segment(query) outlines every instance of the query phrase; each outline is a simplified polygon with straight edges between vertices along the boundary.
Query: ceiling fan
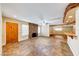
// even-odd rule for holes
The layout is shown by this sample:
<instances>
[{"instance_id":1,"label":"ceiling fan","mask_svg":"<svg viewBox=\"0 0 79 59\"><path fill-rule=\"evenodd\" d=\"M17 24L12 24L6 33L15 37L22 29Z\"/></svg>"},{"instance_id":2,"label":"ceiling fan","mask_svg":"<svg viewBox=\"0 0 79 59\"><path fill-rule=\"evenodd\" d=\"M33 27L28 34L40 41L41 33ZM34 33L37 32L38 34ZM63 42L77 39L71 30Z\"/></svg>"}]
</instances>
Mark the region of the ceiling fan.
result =
<instances>
[{"instance_id":1,"label":"ceiling fan","mask_svg":"<svg viewBox=\"0 0 79 59\"><path fill-rule=\"evenodd\" d=\"M39 17L43 24L49 24L47 20L45 19L43 15L40 15Z\"/></svg>"}]
</instances>

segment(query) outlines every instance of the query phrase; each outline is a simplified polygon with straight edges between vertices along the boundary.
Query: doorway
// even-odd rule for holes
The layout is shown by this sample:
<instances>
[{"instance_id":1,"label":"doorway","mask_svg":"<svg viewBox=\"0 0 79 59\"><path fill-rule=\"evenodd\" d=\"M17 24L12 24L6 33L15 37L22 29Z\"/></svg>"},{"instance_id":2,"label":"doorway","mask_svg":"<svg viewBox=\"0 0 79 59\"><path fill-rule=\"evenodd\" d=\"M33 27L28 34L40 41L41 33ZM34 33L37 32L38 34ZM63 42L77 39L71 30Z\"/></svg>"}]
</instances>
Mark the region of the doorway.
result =
<instances>
[{"instance_id":1,"label":"doorway","mask_svg":"<svg viewBox=\"0 0 79 59\"><path fill-rule=\"evenodd\" d=\"M7 22L6 23L6 44L9 43L13 43L18 42L18 24L17 23Z\"/></svg>"}]
</instances>

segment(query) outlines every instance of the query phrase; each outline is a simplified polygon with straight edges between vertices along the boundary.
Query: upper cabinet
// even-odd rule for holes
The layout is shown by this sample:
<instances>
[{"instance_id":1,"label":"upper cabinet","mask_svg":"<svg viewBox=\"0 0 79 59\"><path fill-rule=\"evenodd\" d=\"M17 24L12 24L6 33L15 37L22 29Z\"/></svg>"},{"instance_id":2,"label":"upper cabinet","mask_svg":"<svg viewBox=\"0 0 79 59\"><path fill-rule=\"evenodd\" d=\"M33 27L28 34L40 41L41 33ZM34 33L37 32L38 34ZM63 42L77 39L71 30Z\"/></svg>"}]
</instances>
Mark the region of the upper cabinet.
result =
<instances>
[{"instance_id":1,"label":"upper cabinet","mask_svg":"<svg viewBox=\"0 0 79 59\"><path fill-rule=\"evenodd\" d=\"M75 7L79 6L79 4L77 3L70 3L66 8L64 14L63 23L66 24L75 24L75 12L76 8Z\"/></svg>"}]
</instances>

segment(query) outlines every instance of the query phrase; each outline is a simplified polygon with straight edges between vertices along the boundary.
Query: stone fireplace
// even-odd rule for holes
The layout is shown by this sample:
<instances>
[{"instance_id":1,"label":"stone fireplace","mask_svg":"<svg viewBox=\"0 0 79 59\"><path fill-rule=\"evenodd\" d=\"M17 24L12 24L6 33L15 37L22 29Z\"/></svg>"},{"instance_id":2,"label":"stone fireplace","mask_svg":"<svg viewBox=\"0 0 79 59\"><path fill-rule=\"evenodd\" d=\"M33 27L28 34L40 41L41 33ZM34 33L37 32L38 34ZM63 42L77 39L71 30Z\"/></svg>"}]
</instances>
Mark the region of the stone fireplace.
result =
<instances>
[{"instance_id":1,"label":"stone fireplace","mask_svg":"<svg viewBox=\"0 0 79 59\"><path fill-rule=\"evenodd\" d=\"M38 35L38 25L37 24L29 23L29 38L37 37Z\"/></svg>"},{"instance_id":2,"label":"stone fireplace","mask_svg":"<svg viewBox=\"0 0 79 59\"><path fill-rule=\"evenodd\" d=\"M36 33L32 33L32 37L37 37L39 35Z\"/></svg>"}]
</instances>

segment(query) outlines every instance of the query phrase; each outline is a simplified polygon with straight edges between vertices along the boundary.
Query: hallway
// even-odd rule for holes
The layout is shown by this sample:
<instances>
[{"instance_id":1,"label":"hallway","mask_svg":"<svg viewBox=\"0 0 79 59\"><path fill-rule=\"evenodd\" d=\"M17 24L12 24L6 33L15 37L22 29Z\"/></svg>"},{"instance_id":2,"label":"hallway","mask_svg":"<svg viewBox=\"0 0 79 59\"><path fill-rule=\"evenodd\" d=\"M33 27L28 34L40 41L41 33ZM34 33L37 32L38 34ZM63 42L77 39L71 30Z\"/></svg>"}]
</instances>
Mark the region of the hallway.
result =
<instances>
[{"instance_id":1,"label":"hallway","mask_svg":"<svg viewBox=\"0 0 79 59\"><path fill-rule=\"evenodd\" d=\"M16 55L21 56L72 56L73 55L69 47L66 42L66 38L65 40L62 36L57 36L55 37L49 37L51 38L45 37L41 37L30 39L16 43L11 44L13 43L7 44L7 45L3 47L3 55L6 56L11 56L9 55L18 56Z\"/></svg>"}]
</instances>

